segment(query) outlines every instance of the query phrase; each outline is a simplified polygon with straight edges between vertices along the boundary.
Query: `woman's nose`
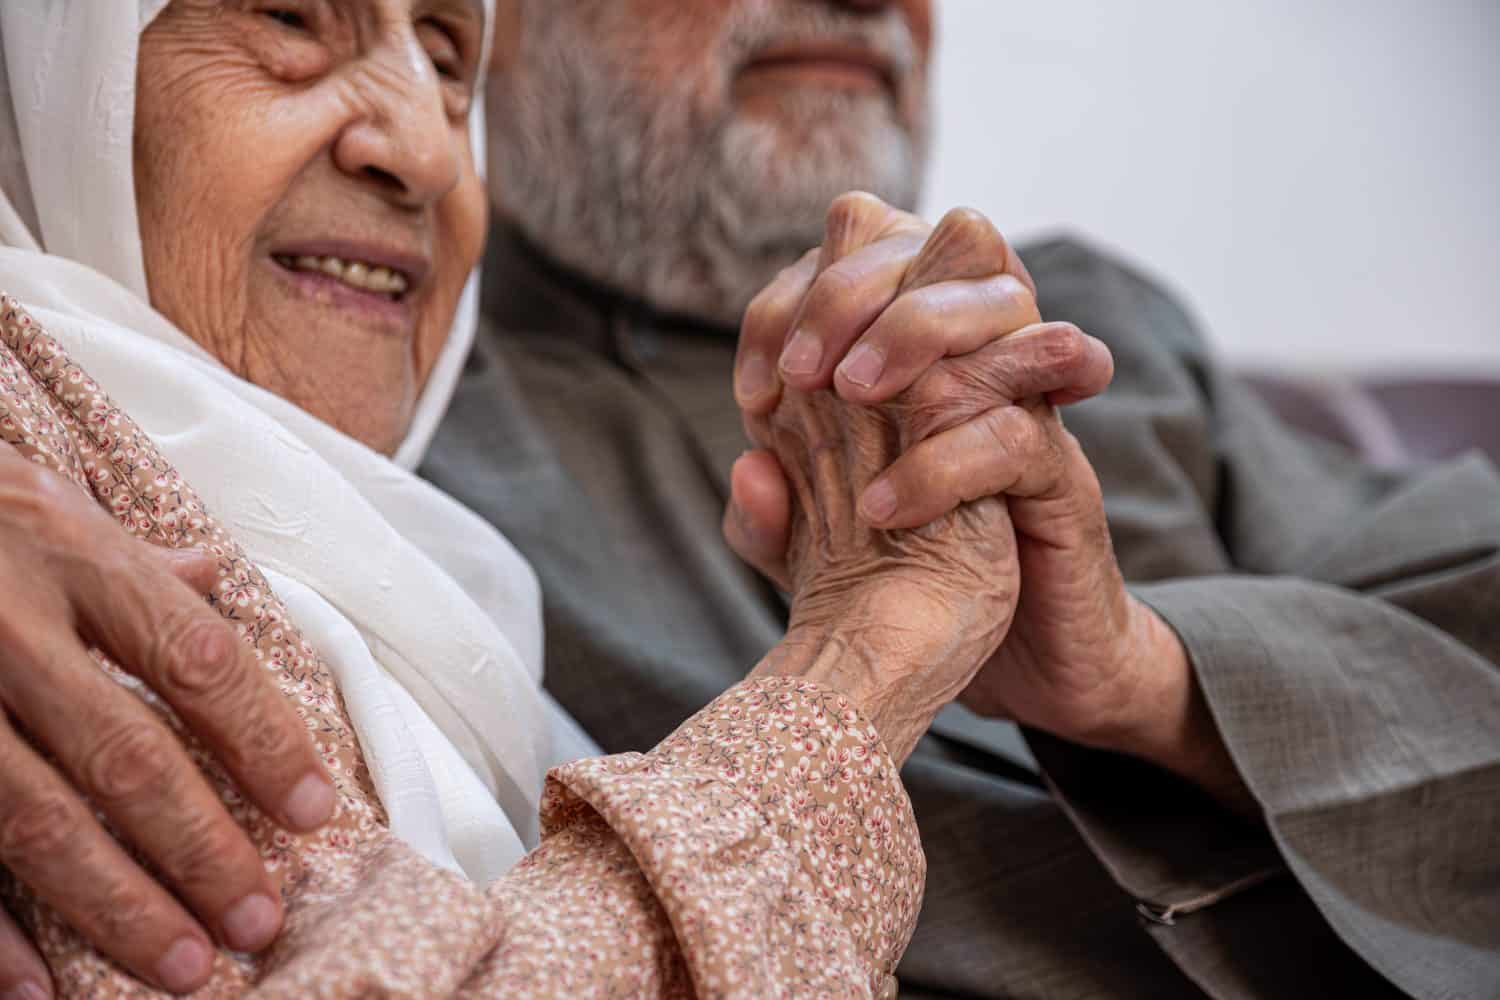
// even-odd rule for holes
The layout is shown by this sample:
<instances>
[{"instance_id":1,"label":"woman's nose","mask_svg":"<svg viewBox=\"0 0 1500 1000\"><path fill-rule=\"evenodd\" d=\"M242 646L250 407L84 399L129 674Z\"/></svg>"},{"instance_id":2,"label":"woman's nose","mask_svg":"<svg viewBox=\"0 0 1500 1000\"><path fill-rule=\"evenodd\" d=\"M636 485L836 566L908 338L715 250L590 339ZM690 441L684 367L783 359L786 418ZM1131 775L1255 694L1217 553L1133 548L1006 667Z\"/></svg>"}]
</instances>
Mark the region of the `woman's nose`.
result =
<instances>
[{"instance_id":1,"label":"woman's nose","mask_svg":"<svg viewBox=\"0 0 1500 1000\"><path fill-rule=\"evenodd\" d=\"M375 183L385 197L406 207L421 207L440 199L458 183L464 128L455 128L441 91L441 83L426 54L413 37L401 52L387 52L372 56L372 64L362 72L355 86L359 89L358 100L363 113L344 128L333 148L336 165L345 173Z\"/></svg>"}]
</instances>

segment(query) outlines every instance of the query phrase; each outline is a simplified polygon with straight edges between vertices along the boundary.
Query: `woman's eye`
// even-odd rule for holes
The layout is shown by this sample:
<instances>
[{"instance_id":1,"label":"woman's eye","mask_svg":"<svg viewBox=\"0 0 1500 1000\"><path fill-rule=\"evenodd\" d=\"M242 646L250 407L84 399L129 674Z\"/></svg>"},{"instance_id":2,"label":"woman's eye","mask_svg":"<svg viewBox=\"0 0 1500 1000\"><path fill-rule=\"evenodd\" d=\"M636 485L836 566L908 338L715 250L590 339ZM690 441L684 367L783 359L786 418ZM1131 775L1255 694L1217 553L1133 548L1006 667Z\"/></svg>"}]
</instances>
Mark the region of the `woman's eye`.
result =
<instances>
[{"instance_id":1,"label":"woman's eye","mask_svg":"<svg viewBox=\"0 0 1500 1000\"><path fill-rule=\"evenodd\" d=\"M299 11L284 9L262 10L263 15L283 26L295 31L304 32L309 31L309 25L306 18Z\"/></svg>"},{"instance_id":2,"label":"woman's eye","mask_svg":"<svg viewBox=\"0 0 1500 1000\"><path fill-rule=\"evenodd\" d=\"M421 25L420 36L432 65L439 75L448 80L462 82L465 77L465 68L460 46L449 32L442 25L429 21Z\"/></svg>"}]
</instances>

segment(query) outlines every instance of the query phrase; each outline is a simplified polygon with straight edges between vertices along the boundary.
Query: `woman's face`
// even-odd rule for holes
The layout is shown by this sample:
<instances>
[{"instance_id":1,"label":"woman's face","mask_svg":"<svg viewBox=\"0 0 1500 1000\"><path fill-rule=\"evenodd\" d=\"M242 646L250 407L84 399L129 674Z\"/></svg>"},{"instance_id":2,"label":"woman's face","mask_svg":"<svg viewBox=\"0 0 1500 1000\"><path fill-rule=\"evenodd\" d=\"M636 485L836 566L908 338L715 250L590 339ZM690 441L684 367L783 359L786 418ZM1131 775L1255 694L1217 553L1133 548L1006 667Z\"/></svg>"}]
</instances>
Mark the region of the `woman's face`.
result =
<instances>
[{"instance_id":1,"label":"woman's face","mask_svg":"<svg viewBox=\"0 0 1500 1000\"><path fill-rule=\"evenodd\" d=\"M480 0L174 0L141 37L133 167L151 303L232 370L382 452L394 452L409 423L418 393L448 333L463 286L482 249L487 201L468 143L467 115L476 83L485 28Z\"/></svg>"}]
</instances>

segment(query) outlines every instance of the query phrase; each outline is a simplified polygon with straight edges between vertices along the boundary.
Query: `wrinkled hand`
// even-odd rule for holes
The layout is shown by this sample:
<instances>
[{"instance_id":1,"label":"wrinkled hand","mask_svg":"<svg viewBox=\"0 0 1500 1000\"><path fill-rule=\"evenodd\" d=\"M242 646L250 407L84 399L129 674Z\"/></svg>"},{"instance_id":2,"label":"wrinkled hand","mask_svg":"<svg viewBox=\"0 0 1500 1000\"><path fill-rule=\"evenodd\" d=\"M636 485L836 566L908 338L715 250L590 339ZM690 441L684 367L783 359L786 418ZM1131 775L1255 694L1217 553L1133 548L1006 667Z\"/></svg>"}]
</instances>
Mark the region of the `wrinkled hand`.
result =
<instances>
[{"instance_id":1,"label":"wrinkled hand","mask_svg":"<svg viewBox=\"0 0 1500 1000\"><path fill-rule=\"evenodd\" d=\"M861 512L871 523L886 527L920 526L968 500L1032 488L1028 452L1047 446L1053 406L1071 403L1101 392L1113 375L1112 357L1103 344L1067 323L1041 323L1031 278L1009 244L986 218L970 210L951 211L935 228L864 193L837 198L828 214L824 245L778 276L754 301L745 315L736 364L736 392L752 441L765 442L765 418L781 397L783 384L810 391L832 385L843 400L903 407L908 436L903 452L861 498ZM733 471L734 495L723 526L729 543L744 558L777 582L785 582L786 490L769 453L752 452ZM871 358L879 362L880 374L871 374ZM816 366L803 369L807 357L817 357Z\"/></svg>"},{"instance_id":2,"label":"wrinkled hand","mask_svg":"<svg viewBox=\"0 0 1500 1000\"><path fill-rule=\"evenodd\" d=\"M182 992L206 978L215 940L236 950L259 950L274 940L282 918L279 892L245 833L235 823L170 728L136 696L107 677L87 651L96 646L155 691L227 766L248 797L290 830L305 831L326 823L334 808L334 789L301 722L265 677L252 652L202 598L217 581L217 560L197 550L167 552L134 539L69 481L22 458L10 445L0 442L0 775L0 863L102 951L145 980ZM0 992L27 981L46 987L47 970L14 923L0 913ZM94 817L97 808L160 876L147 875Z\"/></svg>"},{"instance_id":3,"label":"wrinkled hand","mask_svg":"<svg viewBox=\"0 0 1500 1000\"><path fill-rule=\"evenodd\" d=\"M1004 502L991 497L958 507L922 529L887 532L864 523L854 508L859 491L897 455L903 433L900 408L859 406L842 401L825 389L811 394L788 388L768 424L769 443L791 482L792 513L787 558L792 605L787 639L757 669L757 673L796 673L843 691L869 716L898 764L905 759L938 710L961 692L1003 638L1014 610L1017 580L1014 543Z\"/></svg>"},{"instance_id":4,"label":"wrinkled hand","mask_svg":"<svg viewBox=\"0 0 1500 1000\"><path fill-rule=\"evenodd\" d=\"M999 650L963 694L963 701L981 714L1010 717L1072 740L1139 754L1191 778L1237 806L1242 798L1175 633L1126 591L1110 541L1098 479L1077 441L1064 427L1054 408L1101 392L1113 373L1108 348L1069 325L1040 323L1030 278L998 233L976 212L949 213L916 252L922 223L863 194L842 198L831 210L825 247L779 277L753 304L742 334L737 391L751 436L759 435L765 401L780 398L780 383L755 393L745 392L746 371L782 337L781 377L805 387L833 384L842 397L885 406L906 431L899 455L862 496L859 515L872 526L903 528L921 525L974 497L1005 495L1015 535L1021 587L1015 618ZM772 455L760 450L743 456L733 471L733 496L725 517L725 537L741 556L786 587L787 479ZM849 379L864 346L885 362L879 378ZM797 346L797 332L818 331L819 347ZM816 367L799 373L798 354L817 358Z\"/></svg>"},{"instance_id":5,"label":"wrinkled hand","mask_svg":"<svg viewBox=\"0 0 1500 1000\"><path fill-rule=\"evenodd\" d=\"M1005 495L1012 505L1021 574L1020 610L1013 631L985 671L964 694L972 708L1071 732L1100 724L1101 704L1118 693L1121 635L1138 632L1151 618L1137 615L1114 565L1096 477L1052 405L1089 397L1106 386L1113 372L1108 349L1068 324L1041 324L1031 279L1009 245L983 216L966 210L948 214L934 229L866 194L840 198L830 210L823 247L781 276L751 305L739 350L741 402L752 438L764 440L764 407L782 396L780 383L758 393L744 392L745 371L784 342L779 367L786 381L808 389L832 383L841 396L881 407L901 428L900 448L861 496L859 514L869 524L900 529L921 525L979 497ZM782 556L787 550L786 481L772 457L760 451L743 457L733 472L733 498L725 519L726 538L741 555L785 586L790 582ZM883 362L879 377L849 378L873 355ZM817 365L799 373L799 357L816 357ZM1065 650L1046 640L1076 638Z\"/></svg>"},{"instance_id":6,"label":"wrinkled hand","mask_svg":"<svg viewBox=\"0 0 1500 1000\"><path fill-rule=\"evenodd\" d=\"M736 502L726 513L725 532L739 551L771 571L794 595L793 637L805 622L846 622L856 643L879 637L887 652L854 662L900 664L903 645L930 653L939 647L951 670L929 668L901 676L906 711L892 725L904 756L938 708L963 688L952 683L972 666L971 652L1000 640L1013 613L1016 573L1009 522L1002 504L985 498L1001 490L972 488L975 481L994 473L954 444L1030 414L1010 401L1051 393L1065 400L1090 395L1110 377L1109 353L1068 327L1039 325L1030 278L998 232L977 212L952 212L935 228L868 195L839 198L829 212L824 245L778 278L752 305L741 336L736 385L752 439L775 447L748 454L734 471ZM929 513L911 525L933 523L921 531L878 532L855 508L882 471L923 483L917 496ZM819 524L852 538L844 551L807 541ZM1012 341L973 357L952 357L1014 332ZM842 686L893 684L866 669ZM961 391L965 385L992 390L999 383L1011 394L1002 406L997 391ZM809 572L836 585L808 586ZM934 481L934 462L951 475ZM800 519L788 521L794 495ZM880 359L880 372L870 371L869 358ZM779 355L779 378L768 360ZM841 400L823 388L833 382Z\"/></svg>"}]
</instances>

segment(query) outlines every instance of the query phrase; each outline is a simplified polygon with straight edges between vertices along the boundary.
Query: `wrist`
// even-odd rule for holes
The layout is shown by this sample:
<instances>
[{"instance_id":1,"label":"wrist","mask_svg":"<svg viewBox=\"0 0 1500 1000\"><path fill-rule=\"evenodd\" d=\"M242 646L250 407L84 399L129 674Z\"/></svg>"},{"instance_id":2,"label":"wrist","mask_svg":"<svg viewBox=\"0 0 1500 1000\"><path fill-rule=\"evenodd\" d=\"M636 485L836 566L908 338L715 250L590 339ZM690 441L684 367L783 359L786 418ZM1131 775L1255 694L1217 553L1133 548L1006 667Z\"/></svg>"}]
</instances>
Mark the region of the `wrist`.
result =
<instances>
[{"instance_id":1,"label":"wrist","mask_svg":"<svg viewBox=\"0 0 1500 1000\"><path fill-rule=\"evenodd\" d=\"M1232 761L1186 650L1176 632L1148 606L1132 597L1134 617L1139 620L1131 646L1137 691L1124 721L1104 748L1138 757L1202 788L1227 807L1246 816L1255 816L1259 809Z\"/></svg>"},{"instance_id":2,"label":"wrist","mask_svg":"<svg viewBox=\"0 0 1500 1000\"><path fill-rule=\"evenodd\" d=\"M1194 684L1190 660L1175 632L1147 605L1130 595L1127 623L1117 655L1116 675L1118 688L1108 720L1080 741L1099 748L1132 755L1160 763L1162 758L1172 756L1182 740L1186 725L1193 716Z\"/></svg>"},{"instance_id":3,"label":"wrist","mask_svg":"<svg viewBox=\"0 0 1500 1000\"><path fill-rule=\"evenodd\" d=\"M877 730L898 768L906 760L942 705L952 699L930 691L931 683L922 683L923 675L931 676L926 663L916 662L910 654L882 650L858 629L824 628L794 624L785 636L755 667L749 676L792 676L814 682L843 694Z\"/></svg>"}]
</instances>

